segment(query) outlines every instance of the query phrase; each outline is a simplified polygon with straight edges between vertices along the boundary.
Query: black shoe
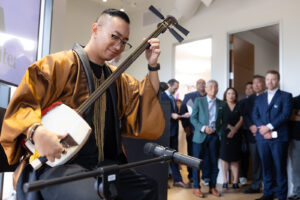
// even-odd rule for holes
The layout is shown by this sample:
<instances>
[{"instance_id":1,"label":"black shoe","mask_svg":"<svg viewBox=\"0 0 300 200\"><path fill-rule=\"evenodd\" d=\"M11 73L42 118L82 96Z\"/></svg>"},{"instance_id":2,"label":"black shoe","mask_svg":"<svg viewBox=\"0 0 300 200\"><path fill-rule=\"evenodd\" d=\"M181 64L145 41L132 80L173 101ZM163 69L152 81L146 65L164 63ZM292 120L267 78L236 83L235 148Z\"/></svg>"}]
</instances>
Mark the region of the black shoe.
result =
<instances>
[{"instance_id":1,"label":"black shoe","mask_svg":"<svg viewBox=\"0 0 300 200\"><path fill-rule=\"evenodd\" d=\"M249 194L260 193L260 190L258 189L252 189L251 187L246 190L242 192L245 194Z\"/></svg>"},{"instance_id":2,"label":"black shoe","mask_svg":"<svg viewBox=\"0 0 300 200\"><path fill-rule=\"evenodd\" d=\"M274 199L272 195L267 196L263 195L263 196L255 200L273 200Z\"/></svg>"},{"instance_id":3,"label":"black shoe","mask_svg":"<svg viewBox=\"0 0 300 200\"><path fill-rule=\"evenodd\" d=\"M228 189L228 183L223 183L223 187L222 185L223 189Z\"/></svg>"},{"instance_id":4,"label":"black shoe","mask_svg":"<svg viewBox=\"0 0 300 200\"><path fill-rule=\"evenodd\" d=\"M189 188L192 187L190 185L185 183L181 181L177 182L174 182L173 185L175 187Z\"/></svg>"},{"instance_id":5,"label":"black shoe","mask_svg":"<svg viewBox=\"0 0 300 200\"><path fill-rule=\"evenodd\" d=\"M235 189L239 189L239 185L237 183L233 183L232 188Z\"/></svg>"},{"instance_id":6,"label":"black shoe","mask_svg":"<svg viewBox=\"0 0 300 200\"><path fill-rule=\"evenodd\" d=\"M288 200L300 200L300 196L294 195L290 196L289 195Z\"/></svg>"}]
</instances>

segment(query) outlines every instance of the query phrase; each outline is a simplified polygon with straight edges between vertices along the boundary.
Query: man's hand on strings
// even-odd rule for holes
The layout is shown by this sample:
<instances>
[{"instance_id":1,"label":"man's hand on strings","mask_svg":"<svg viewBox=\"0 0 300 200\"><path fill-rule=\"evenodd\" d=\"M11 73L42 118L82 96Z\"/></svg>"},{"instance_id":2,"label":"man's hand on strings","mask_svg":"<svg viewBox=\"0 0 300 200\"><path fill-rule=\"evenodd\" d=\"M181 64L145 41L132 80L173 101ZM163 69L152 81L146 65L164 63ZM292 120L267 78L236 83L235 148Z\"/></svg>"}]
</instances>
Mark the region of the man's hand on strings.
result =
<instances>
[{"instance_id":1,"label":"man's hand on strings","mask_svg":"<svg viewBox=\"0 0 300 200\"><path fill-rule=\"evenodd\" d=\"M158 63L158 58L160 54L161 50L160 49L160 40L157 38L153 38L149 40L148 41L148 42L150 45L149 49L146 49L145 53L146 55L146 59L148 60L148 64L152 67L156 67Z\"/></svg>"},{"instance_id":2,"label":"man's hand on strings","mask_svg":"<svg viewBox=\"0 0 300 200\"><path fill-rule=\"evenodd\" d=\"M64 138L67 134L62 135L58 135L48 130L42 126L39 126L36 130L33 136L33 140L36 148L40 156L46 156L47 158L50 162L54 162L55 158L60 158L62 154L65 150L60 142L60 139Z\"/></svg>"}]
</instances>

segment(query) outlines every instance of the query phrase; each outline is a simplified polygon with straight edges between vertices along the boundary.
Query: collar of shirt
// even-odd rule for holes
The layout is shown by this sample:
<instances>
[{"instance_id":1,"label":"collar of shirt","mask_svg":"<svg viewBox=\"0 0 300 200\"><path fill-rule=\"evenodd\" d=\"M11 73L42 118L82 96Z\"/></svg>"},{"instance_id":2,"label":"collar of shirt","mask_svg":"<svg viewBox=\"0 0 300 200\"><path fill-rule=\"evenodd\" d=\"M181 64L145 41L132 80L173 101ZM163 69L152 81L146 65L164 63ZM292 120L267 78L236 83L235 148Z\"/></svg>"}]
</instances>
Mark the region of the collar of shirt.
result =
<instances>
[{"instance_id":1,"label":"collar of shirt","mask_svg":"<svg viewBox=\"0 0 300 200\"><path fill-rule=\"evenodd\" d=\"M165 90L165 93L169 96L174 96L167 90Z\"/></svg>"},{"instance_id":2,"label":"collar of shirt","mask_svg":"<svg viewBox=\"0 0 300 200\"><path fill-rule=\"evenodd\" d=\"M269 90L267 91L268 97L268 104L270 104L272 100L272 99L277 91L278 91L278 88L274 89L276 90L270 91Z\"/></svg>"},{"instance_id":3,"label":"collar of shirt","mask_svg":"<svg viewBox=\"0 0 300 200\"><path fill-rule=\"evenodd\" d=\"M268 90L267 89L268 95L273 95L277 92L279 88L277 88L273 90L272 91Z\"/></svg>"},{"instance_id":4,"label":"collar of shirt","mask_svg":"<svg viewBox=\"0 0 300 200\"><path fill-rule=\"evenodd\" d=\"M211 99L208 95L206 96L207 98L208 103L212 103L212 102L216 101L216 97L213 99Z\"/></svg>"}]
</instances>

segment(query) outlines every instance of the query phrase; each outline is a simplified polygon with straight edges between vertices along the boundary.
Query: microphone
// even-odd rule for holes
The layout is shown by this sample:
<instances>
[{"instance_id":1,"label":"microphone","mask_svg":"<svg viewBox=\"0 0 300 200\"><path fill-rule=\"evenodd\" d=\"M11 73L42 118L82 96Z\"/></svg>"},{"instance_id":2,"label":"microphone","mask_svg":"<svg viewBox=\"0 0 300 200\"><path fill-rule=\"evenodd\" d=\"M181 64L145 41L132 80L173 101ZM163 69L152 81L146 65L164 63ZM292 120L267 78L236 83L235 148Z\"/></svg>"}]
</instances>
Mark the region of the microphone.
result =
<instances>
[{"instance_id":1,"label":"microphone","mask_svg":"<svg viewBox=\"0 0 300 200\"><path fill-rule=\"evenodd\" d=\"M198 169L202 168L203 162L202 160L197 158L186 155L176 152L176 150L161 146L157 144L153 143L146 143L144 147L144 152L146 155L163 156L171 156L173 161L179 163L186 165L189 167L192 167Z\"/></svg>"}]
</instances>

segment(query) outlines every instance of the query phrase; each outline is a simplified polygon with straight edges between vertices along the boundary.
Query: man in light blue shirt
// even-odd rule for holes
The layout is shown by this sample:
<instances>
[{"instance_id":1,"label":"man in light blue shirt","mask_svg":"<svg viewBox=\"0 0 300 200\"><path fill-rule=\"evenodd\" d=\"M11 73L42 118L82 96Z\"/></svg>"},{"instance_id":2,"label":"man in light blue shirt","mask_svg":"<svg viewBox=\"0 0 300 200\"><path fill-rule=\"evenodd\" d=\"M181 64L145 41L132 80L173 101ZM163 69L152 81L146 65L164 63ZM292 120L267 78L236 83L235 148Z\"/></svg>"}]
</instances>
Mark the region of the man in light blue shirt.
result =
<instances>
[{"instance_id":1,"label":"man in light blue shirt","mask_svg":"<svg viewBox=\"0 0 300 200\"><path fill-rule=\"evenodd\" d=\"M219 171L218 166L219 146L219 142L221 135L225 130L227 125L226 112L226 103L216 98L218 91L218 84L215 80L211 80L207 82L206 89L207 96L205 97L196 98L193 107L193 111L190 120L195 129L193 139L193 156L198 158L202 158L205 153L209 152L208 159L211 165L210 175L209 192L215 196L222 196L216 189L216 181ZM199 181L199 170L193 168L193 177L194 195L198 197L204 197L204 195L201 191Z\"/></svg>"}]
</instances>

